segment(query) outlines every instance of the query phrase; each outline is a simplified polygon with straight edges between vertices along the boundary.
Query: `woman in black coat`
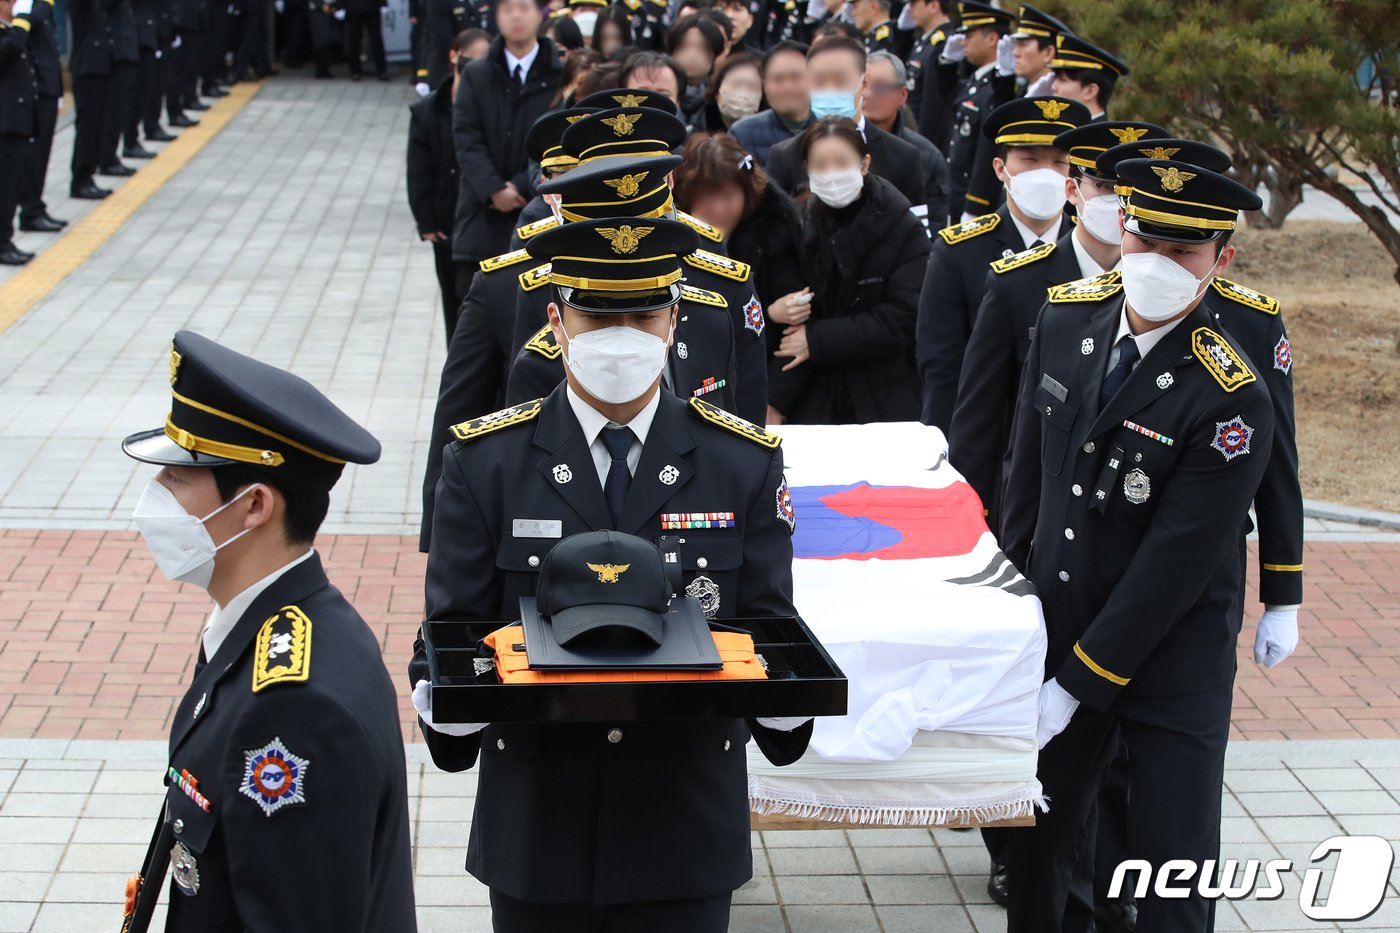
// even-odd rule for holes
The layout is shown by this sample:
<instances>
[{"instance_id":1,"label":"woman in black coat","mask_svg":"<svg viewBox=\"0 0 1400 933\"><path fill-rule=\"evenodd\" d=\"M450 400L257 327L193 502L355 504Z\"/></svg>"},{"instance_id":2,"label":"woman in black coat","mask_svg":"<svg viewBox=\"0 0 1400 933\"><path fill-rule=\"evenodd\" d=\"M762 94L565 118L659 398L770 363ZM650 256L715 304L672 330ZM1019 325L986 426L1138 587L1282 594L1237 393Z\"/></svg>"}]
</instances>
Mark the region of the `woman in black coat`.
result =
<instances>
[{"instance_id":1,"label":"woman in black coat","mask_svg":"<svg viewBox=\"0 0 1400 933\"><path fill-rule=\"evenodd\" d=\"M800 147L812 194L801 204L804 226L800 266L810 292L784 296L769 306L771 325L782 332L770 371L770 422L829 424L917 420L920 413L920 394L913 352L918 299L930 246L920 221L909 211L910 203L894 186L869 172L870 156L863 137L851 120L837 117L818 120L801 136Z\"/></svg>"}]
</instances>

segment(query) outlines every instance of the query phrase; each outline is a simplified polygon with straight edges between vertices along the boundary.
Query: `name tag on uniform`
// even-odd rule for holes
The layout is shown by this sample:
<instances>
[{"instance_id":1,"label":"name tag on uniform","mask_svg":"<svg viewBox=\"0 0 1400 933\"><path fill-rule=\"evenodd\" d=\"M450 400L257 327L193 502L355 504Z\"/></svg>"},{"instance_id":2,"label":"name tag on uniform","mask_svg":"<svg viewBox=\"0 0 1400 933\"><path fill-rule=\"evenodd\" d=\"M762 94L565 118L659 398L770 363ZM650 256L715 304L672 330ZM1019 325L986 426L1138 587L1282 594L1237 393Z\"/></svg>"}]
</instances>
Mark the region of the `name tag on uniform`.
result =
<instances>
[{"instance_id":1,"label":"name tag on uniform","mask_svg":"<svg viewBox=\"0 0 1400 933\"><path fill-rule=\"evenodd\" d=\"M562 520L546 520L512 519L512 535L516 538L550 538L557 539L562 537Z\"/></svg>"},{"instance_id":2,"label":"name tag on uniform","mask_svg":"<svg viewBox=\"0 0 1400 933\"><path fill-rule=\"evenodd\" d=\"M1057 399L1062 402L1066 400L1067 396L1067 388L1046 373L1042 378L1041 387Z\"/></svg>"}]
</instances>

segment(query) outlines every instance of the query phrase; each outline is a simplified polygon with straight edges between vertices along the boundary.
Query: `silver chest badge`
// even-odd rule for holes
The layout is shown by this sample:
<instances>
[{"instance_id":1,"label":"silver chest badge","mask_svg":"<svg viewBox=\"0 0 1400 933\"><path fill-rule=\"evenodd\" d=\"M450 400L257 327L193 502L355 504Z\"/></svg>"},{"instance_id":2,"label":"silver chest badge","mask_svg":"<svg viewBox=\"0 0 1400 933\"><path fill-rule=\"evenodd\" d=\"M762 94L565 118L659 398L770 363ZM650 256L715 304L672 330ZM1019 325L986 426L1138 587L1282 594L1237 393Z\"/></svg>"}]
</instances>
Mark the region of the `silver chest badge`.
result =
<instances>
[{"instance_id":1,"label":"silver chest badge","mask_svg":"<svg viewBox=\"0 0 1400 933\"><path fill-rule=\"evenodd\" d=\"M1149 499L1151 491L1150 481L1147 475L1140 469L1133 469L1125 475L1123 487L1125 496L1130 503L1137 504L1143 504Z\"/></svg>"},{"instance_id":2,"label":"silver chest badge","mask_svg":"<svg viewBox=\"0 0 1400 933\"><path fill-rule=\"evenodd\" d=\"M706 619L715 619L720 606L720 592L718 586L708 577L701 575L696 577L686 586L685 596L697 599L701 609Z\"/></svg>"},{"instance_id":3,"label":"silver chest badge","mask_svg":"<svg viewBox=\"0 0 1400 933\"><path fill-rule=\"evenodd\" d=\"M561 485L567 484L572 480L573 476L571 469L567 464L559 464L554 466L552 472L554 480Z\"/></svg>"},{"instance_id":4,"label":"silver chest badge","mask_svg":"<svg viewBox=\"0 0 1400 933\"><path fill-rule=\"evenodd\" d=\"M176 842L172 848L170 858L173 878L178 891L187 896L197 896L200 884L200 878L196 859L187 847L182 843Z\"/></svg>"},{"instance_id":5,"label":"silver chest badge","mask_svg":"<svg viewBox=\"0 0 1400 933\"><path fill-rule=\"evenodd\" d=\"M207 692L202 694L193 711L192 715L192 719L197 719L205 706L208 696Z\"/></svg>"},{"instance_id":6,"label":"silver chest badge","mask_svg":"<svg viewBox=\"0 0 1400 933\"><path fill-rule=\"evenodd\" d=\"M688 348L686 342L678 342L676 346L676 352L678 357L683 360L688 359Z\"/></svg>"},{"instance_id":7,"label":"silver chest badge","mask_svg":"<svg viewBox=\"0 0 1400 933\"><path fill-rule=\"evenodd\" d=\"M1164 372L1156 378L1156 384L1158 388L1164 390L1170 388L1174 383L1174 378L1171 372Z\"/></svg>"},{"instance_id":8,"label":"silver chest badge","mask_svg":"<svg viewBox=\"0 0 1400 933\"><path fill-rule=\"evenodd\" d=\"M1094 352L1095 344L1093 337L1088 337L1083 339L1080 349L1082 355L1088 356Z\"/></svg>"},{"instance_id":9,"label":"silver chest badge","mask_svg":"<svg viewBox=\"0 0 1400 933\"><path fill-rule=\"evenodd\" d=\"M672 465L667 464L660 472L658 477L661 483L669 486L675 484L679 478L680 474L678 469Z\"/></svg>"}]
</instances>

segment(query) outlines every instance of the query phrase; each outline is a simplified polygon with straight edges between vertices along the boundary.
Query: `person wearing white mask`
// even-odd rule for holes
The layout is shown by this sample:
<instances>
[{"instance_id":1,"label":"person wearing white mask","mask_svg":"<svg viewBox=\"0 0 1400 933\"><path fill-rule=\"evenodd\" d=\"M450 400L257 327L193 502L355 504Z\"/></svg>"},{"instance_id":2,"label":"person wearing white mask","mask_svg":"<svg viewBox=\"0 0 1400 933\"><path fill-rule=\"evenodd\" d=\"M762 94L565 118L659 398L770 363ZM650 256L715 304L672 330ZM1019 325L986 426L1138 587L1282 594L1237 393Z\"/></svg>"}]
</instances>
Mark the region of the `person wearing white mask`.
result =
<instances>
[{"instance_id":1,"label":"person wearing white mask","mask_svg":"<svg viewBox=\"0 0 1400 933\"><path fill-rule=\"evenodd\" d=\"M1046 243L1053 243L1069 233L1073 225L1064 212L1069 164L1066 152L1054 143L1059 134L1089 122L1088 111L1081 105L1058 98L1020 98L997 108L982 121L982 130L995 148L993 168L1006 190L1006 201L996 212L938 230L921 290L916 337L916 358L923 395L920 420L948 432L956 402L966 347L988 283L988 264Z\"/></svg>"},{"instance_id":2,"label":"person wearing white mask","mask_svg":"<svg viewBox=\"0 0 1400 933\"><path fill-rule=\"evenodd\" d=\"M1025 362L1001 513L1000 543L1007 556L1035 584L1044 612L1048 648L1037 723L1039 781L1054 804L1032 827L1012 834L1008 864L1011 886L1007 933L1061 928L1079 864L1064 853L1086 851L1089 813L1122 737L1132 795L1126 830L1134 858L1144 859L1153 873L1174 858L1201 864L1219 857L1221 792L1243 602L1247 516L1274 451L1275 411L1262 370L1272 361L1252 359L1205 303L1236 254L1229 241L1242 212L1261 208L1257 194L1217 172L1180 160L1133 158L1116 164L1117 182L1125 192L1121 270L1052 288ZM1210 930L1214 905L1191 885L1172 892L1159 885L1138 900L1138 929ZM1297 639L1281 625L1270 636L1283 642Z\"/></svg>"},{"instance_id":3,"label":"person wearing white mask","mask_svg":"<svg viewBox=\"0 0 1400 933\"><path fill-rule=\"evenodd\" d=\"M565 380L550 395L454 426L439 485L426 576L426 619L482 621L514 618L521 597L533 596L545 556L557 541L583 532L610 529L660 542L693 512L720 513L713 528L687 531L662 549L678 555L677 593L697 598L710 618L793 615L791 534L797 521L785 480L779 437L697 399L684 400L662 389L662 371L677 322L683 257L694 249L698 235L684 224L662 219L619 217L569 223L529 240L532 256L549 261L550 323L565 363ZM467 870L490 888L493 928L499 931L625 929L712 933L728 929L730 898L752 875L746 769L743 749L751 735L774 764L800 758L810 737L811 721L719 719L682 722L498 723L440 722L434 716L425 647L420 637L408 672L421 729L435 764L448 772L481 765L467 853Z\"/></svg>"},{"instance_id":4,"label":"person wearing white mask","mask_svg":"<svg viewBox=\"0 0 1400 933\"><path fill-rule=\"evenodd\" d=\"M146 858L128 888L129 929L144 930L171 869L167 930L308 928L355 931L414 930L415 922L405 764L395 691L383 664L377 637L329 580L311 543L329 507L329 492L348 463L373 464L381 455L378 441L303 379L183 330L171 341L168 370L172 401L164 427L131 435L122 444L125 454L161 468L144 489L132 516L162 575L206 591L216 605L204 627L189 688L174 712L163 807ZM266 853L293 839L301 855L297 885L267 871Z\"/></svg>"},{"instance_id":5,"label":"person wearing white mask","mask_svg":"<svg viewBox=\"0 0 1400 933\"><path fill-rule=\"evenodd\" d=\"M929 249L920 221L909 209L909 202L887 181L871 172L872 154L854 123L845 118L825 118L810 126L799 139L811 194L800 203L804 227L800 256L808 288L785 296L774 304L784 327L769 373L769 423L855 423L914 420L918 411L918 385L909 355L918 291Z\"/></svg>"}]
</instances>

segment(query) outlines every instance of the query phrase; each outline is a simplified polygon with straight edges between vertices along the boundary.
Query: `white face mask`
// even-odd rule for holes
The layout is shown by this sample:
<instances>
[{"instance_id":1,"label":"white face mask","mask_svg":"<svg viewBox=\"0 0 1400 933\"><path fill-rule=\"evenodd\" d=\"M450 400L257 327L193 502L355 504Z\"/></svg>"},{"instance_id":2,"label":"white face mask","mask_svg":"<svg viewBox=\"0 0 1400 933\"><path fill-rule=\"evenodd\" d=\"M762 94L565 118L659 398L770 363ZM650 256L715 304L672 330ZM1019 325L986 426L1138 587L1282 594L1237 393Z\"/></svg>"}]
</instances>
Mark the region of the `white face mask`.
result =
<instances>
[{"instance_id":1,"label":"white face mask","mask_svg":"<svg viewBox=\"0 0 1400 933\"><path fill-rule=\"evenodd\" d=\"M812 193L828 206L835 209L843 208L854 202L862 190L864 183L864 177L859 167L827 173L813 174L809 176L809 188Z\"/></svg>"},{"instance_id":2,"label":"white face mask","mask_svg":"<svg viewBox=\"0 0 1400 933\"><path fill-rule=\"evenodd\" d=\"M1035 220L1048 220L1062 212L1066 201L1065 176L1053 169L1040 168L1011 175L1008 185L1010 198L1023 213Z\"/></svg>"},{"instance_id":3,"label":"white face mask","mask_svg":"<svg viewBox=\"0 0 1400 933\"><path fill-rule=\"evenodd\" d=\"M1167 321L1176 316L1199 296L1215 274L1215 266L1204 278L1198 279L1178 263L1157 253L1149 252L1126 253L1122 256L1121 273L1127 302L1140 317L1151 322Z\"/></svg>"},{"instance_id":4,"label":"white face mask","mask_svg":"<svg viewBox=\"0 0 1400 933\"><path fill-rule=\"evenodd\" d=\"M245 529L219 545L214 544L204 523L262 484L250 485L227 503L202 518L187 513L169 489L154 479L150 479L133 512L133 517L146 544L163 575L173 582L187 582L206 589L211 579L217 552L253 529Z\"/></svg>"},{"instance_id":5,"label":"white face mask","mask_svg":"<svg viewBox=\"0 0 1400 933\"><path fill-rule=\"evenodd\" d=\"M595 12L587 11L576 14L573 18L584 38L590 38L593 34L598 14Z\"/></svg>"},{"instance_id":6,"label":"white face mask","mask_svg":"<svg viewBox=\"0 0 1400 933\"><path fill-rule=\"evenodd\" d=\"M1123 233L1119 220L1119 202L1116 194L1083 198L1083 206L1079 212L1079 217L1087 232L1097 240L1107 245L1121 245Z\"/></svg>"},{"instance_id":7,"label":"white face mask","mask_svg":"<svg viewBox=\"0 0 1400 933\"><path fill-rule=\"evenodd\" d=\"M583 388L596 399L607 404L622 404L637 399L650 387L665 366L670 337L665 340L633 327L619 325L586 332L573 336L564 331L569 346L564 360Z\"/></svg>"},{"instance_id":8,"label":"white face mask","mask_svg":"<svg viewBox=\"0 0 1400 933\"><path fill-rule=\"evenodd\" d=\"M731 122L756 113L760 102L760 95L746 90L735 90L721 93L718 98L718 108L723 117Z\"/></svg>"}]
</instances>

